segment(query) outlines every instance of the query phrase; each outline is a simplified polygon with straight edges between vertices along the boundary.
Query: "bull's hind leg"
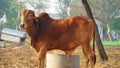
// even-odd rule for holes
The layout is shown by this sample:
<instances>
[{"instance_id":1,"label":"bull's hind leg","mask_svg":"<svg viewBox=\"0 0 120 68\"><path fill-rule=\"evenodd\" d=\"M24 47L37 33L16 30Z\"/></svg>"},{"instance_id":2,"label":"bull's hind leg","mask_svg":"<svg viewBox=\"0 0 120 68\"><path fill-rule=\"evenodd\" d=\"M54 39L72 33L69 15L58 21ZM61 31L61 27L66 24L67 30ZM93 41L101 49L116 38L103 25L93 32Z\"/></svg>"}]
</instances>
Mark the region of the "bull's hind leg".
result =
<instances>
[{"instance_id":1,"label":"bull's hind leg","mask_svg":"<svg viewBox=\"0 0 120 68\"><path fill-rule=\"evenodd\" d=\"M94 68L94 53L90 46L90 44L86 43L85 43L81 46L83 47L83 51L85 58L85 63L84 61L85 65L85 68L88 68L88 64L90 60L90 62L91 68Z\"/></svg>"}]
</instances>

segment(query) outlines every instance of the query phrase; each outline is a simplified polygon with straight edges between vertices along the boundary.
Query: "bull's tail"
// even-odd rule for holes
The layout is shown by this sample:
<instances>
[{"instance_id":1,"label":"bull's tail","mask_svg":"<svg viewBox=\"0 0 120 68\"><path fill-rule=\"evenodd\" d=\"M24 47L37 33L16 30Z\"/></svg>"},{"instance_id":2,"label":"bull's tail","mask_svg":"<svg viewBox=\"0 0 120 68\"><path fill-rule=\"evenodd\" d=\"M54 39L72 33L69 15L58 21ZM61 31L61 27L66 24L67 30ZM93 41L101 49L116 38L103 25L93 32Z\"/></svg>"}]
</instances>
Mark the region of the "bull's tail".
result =
<instances>
[{"instance_id":1,"label":"bull's tail","mask_svg":"<svg viewBox=\"0 0 120 68\"><path fill-rule=\"evenodd\" d=\"M95 49L95 34L96 36L95 32L95 28L94 27L93 34L93 45L94 57L94 64L96 64L96 60Z\"/></svg>"}]
</instances>

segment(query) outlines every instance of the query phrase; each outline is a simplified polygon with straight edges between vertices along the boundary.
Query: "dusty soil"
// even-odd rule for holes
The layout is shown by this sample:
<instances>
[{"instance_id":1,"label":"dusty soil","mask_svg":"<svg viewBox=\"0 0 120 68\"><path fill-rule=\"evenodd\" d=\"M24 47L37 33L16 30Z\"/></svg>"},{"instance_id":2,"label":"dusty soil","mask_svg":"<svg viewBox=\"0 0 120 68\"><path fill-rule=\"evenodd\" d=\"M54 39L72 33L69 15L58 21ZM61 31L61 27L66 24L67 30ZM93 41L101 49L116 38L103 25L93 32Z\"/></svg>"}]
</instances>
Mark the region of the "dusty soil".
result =
<instances>
[{"instance_id":1,"label":"dusty soil","mask_svg":"<svg viewBox=\"0 0 120 68\"><path fill-rule=\"evenodd\" d=\"M37 54L35 50L30 48L0 48L0 68L37 68ZM113 46L111 47L105 47L105 49L109 59L109 61L101 61L97 52L96 50L97 55L96 53L97 57L97 62L95 66L95 68L120 68L120 54L119 50L120 52L120 47ZM83 68L84 68L83 65L84 67L84 62L83 64L84 60L83 55L81 51L81 48L80 47L76 49L74 53L76 54L80 54L80 67ZM58 52L60 52L59 50Z\"/></svg>"}]
</instances>

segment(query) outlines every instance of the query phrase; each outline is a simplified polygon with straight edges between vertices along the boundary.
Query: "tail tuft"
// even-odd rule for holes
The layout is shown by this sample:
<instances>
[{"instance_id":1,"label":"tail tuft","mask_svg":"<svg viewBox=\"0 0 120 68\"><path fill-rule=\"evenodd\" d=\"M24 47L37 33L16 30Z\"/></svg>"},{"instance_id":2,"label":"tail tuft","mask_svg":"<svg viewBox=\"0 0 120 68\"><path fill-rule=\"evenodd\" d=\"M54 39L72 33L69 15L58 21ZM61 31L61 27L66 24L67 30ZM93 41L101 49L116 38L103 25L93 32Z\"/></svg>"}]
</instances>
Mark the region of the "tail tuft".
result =
<instances>
[{"instance_id":1,"label":"tail tuft","mask_svg":"<svg viewBox=\"0 0 120 68\"><path fill-rule=\"evenodd\" d=\"M94 55L94 66L96 63L96 55Z\"/></svg>"}]
</instances>

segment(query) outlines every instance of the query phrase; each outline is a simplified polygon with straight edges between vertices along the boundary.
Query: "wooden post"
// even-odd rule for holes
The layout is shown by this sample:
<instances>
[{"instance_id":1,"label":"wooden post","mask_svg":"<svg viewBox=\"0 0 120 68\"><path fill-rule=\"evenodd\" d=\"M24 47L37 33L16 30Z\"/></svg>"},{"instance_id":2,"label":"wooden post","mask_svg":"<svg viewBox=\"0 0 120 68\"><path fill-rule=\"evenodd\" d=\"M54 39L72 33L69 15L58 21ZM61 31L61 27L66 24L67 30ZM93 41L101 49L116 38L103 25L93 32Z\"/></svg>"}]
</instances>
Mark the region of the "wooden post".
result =
<instances>
[{"instance_id":1,"label":"wooden post","mask_svg":"<svg viewBox=\"0 0 120 68\"><path fill-rule=\"evenodd\" d=\"M57 54L47 54L46 57L46 68L80 68L80 56L78 55L72 55L72 56L70 59L67 55Z\"/></svg>"},{"instance_id":2,"label":"wooden post","mask_svg":"<svg viewBox=\"0 0 120 68\"><path fill-rule=\"evenodd\" d=\"M3 46L5 49L6 43L6 41L3 42Z\"/></svg>"}]
</instances>

